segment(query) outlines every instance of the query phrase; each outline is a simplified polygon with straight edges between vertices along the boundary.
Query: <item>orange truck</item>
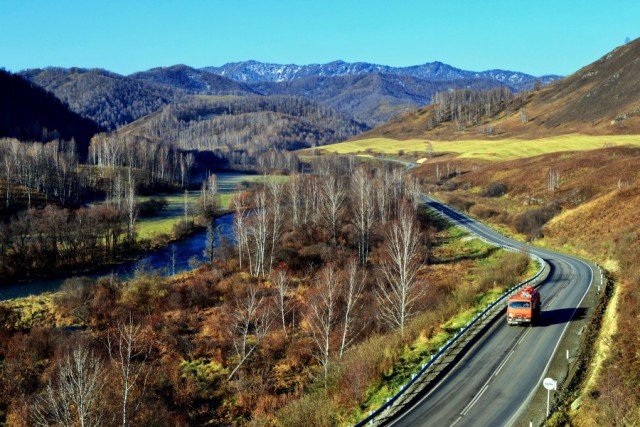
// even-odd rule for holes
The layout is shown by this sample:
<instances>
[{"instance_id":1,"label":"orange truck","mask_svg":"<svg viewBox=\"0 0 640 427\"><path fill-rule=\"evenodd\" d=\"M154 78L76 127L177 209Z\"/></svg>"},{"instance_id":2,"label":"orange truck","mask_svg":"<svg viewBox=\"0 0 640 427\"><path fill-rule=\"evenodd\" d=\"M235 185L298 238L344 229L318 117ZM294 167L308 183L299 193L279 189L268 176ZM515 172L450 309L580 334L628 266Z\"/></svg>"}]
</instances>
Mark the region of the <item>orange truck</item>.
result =
<instances>
[{"instance_id":1,"label":"orange truck","mask_svg":"<svg viewBox=\"0 0 640 427\"><path fill-rule=\"evenodd\" d=\"M541 307L541 299L539 291L530 286L526 286L517 293L509 298L507 305L507 320L509 325L526 324L533 325L533 323L539 319Z\"/></svg>"}]
</instances>

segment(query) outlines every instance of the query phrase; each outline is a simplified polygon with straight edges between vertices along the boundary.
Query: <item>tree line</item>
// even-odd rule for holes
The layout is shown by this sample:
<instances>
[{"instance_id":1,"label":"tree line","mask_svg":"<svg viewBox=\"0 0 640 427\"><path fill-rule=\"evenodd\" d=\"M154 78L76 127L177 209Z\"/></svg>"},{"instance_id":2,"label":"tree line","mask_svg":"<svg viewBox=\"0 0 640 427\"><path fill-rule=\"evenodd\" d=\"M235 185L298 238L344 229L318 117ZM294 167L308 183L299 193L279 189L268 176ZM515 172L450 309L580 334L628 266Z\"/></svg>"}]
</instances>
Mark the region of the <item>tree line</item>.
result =
<instances>
[{"instance_id":1,"label":"tree line","mask_svg":"<svg viewBox=\"0 0 640 427\"><path fill-rule=\"evenodd\" d=\"M436 93L433 98L435 121L434 125L447 121L455 122L461 127L478 124L486 117L490 117L502 109L504 106L509 104L514 97L510 89L506 87L499 87L491 89L479 91L464 89L458 89Z\"/></svg>"},{"instance_id":2,"label":"tree line","mask_svg":"<svg viewBox=\"0 0 640 427\"><path fill-rule=\"evenodd\" d=\"M128 220L126 213L122 210L109 205L71 210L58 208L51 204L43 209L29 209L17 215L9 223L0 223L0 275L5 279L16 277L22 278L38 273L52 272L61 268L94 266L118 260L120 256L131 251L135 243L127 238Z\"/></svg>"},{"instance_id":3,"label":"tree line","mask_svg":"<svg viewBox=\"0 0 640 427\"><path fill-rule=\"evenodd\" d=\"M327 144L348 139L365 130L367 126L349 119L329 108L304 98L281 96L269 97L226 97L190 98L186 101L172 104L166 106L143 122L133 125L127 133L172 145L184 150L212 150L225 147L229 150L236 148L250 148L265 151L269 149L287 150Z\"/></svg>"},{"instance_id":4,"label":"tree line","mask_svg":"<svg viewBox=\"0 0 640 427\"><path fill-rule=\"evenodd\" d=\"M78 173L79 163L74 140L68 142L57 140L46 143L23 143L14 139L0 139L0 162L4 191L4 205L7 209L11 204L25 198L27 206L31 206L35 197L43 198L45 203L54 202L62 206L78 206L88 186L87 179Z\"/></svg>"},{"instance_id":5,"label":"tree line","mask_svg":"<svg viewBox=\"0 0 640 427\"><path fill-rule=\"evenodd\" d=\"M0 312L6 338L1 345L0 378L19 378L4 384L0 407L10 421L19 416L33 425L75 423L115 425L170 425L181 419L191 424L201 424L213 419L240 422L256 407L277 409L288 400L304 393L313 377L321 387L332 387L332 377L353 346L380 330L404 332L410 320L424 304L429 287L422 277L428 254L427 220L418 211L419 183L396 167L375 169L358 165L352 156L314 161L311 174L294 174L287 180L269 180L260 189L235 197L234 240L209 249L209 265L183 279L162 279L156 272L140 270L129 283L121 283L111 276L94 282L82 279L68 280L53 304L58 313L88 328L74 332L56 332L56 328L21 334L12 311ZM67 216L68 225L53 244L48 232L33 250L48 251L67 246L66 239L79 239L71 230L83 228ZM284 362L291 363L291 383L275 384L268 378ZM34 350L30 359L12 351L19 339ZM88 391L81 408L70 384L80 384ZM31 211L27 214L64 218L65 211ZM202 205L206 205L215 180L204 184ZM126 218L120 217L120 237L126 239ZM94 231L104 220L85 228ZM19 393L25 398L13 400Z\"/></svg>"}]
</instances>

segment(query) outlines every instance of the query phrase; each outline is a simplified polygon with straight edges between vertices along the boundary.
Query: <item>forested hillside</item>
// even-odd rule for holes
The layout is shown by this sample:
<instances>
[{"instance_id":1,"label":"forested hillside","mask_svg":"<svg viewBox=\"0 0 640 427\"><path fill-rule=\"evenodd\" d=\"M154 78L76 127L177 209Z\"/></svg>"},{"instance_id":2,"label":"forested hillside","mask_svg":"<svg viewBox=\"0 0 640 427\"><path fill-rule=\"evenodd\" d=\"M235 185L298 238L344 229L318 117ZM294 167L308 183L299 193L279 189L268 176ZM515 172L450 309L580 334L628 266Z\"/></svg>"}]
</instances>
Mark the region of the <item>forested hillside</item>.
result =
<instances>
[{"instance_id":1,"label":"forested hillside","mask_svg":"<svg viewBox=\"0 0 640 427\"><path fill-rule=\"evenodd\" d=\"M44 90L21 77L0 69L0 137L9 137L24 141L36 141L45 142L59 139L69 141L73 138L76 142L78 151L82 155L86 155L90 138L101 129L97 124L74 113L62 102L57 98Z\"/></svg>"},{"instance_id":2,"label":"forested hillside","mask_svg":"<svg viewBox=\"0 0 640 427\"><path fill-rule=\"evenodd\" d=\"M275 96L273 97L193 97L183 102L170 105L151 115L120 129L115 136L141 137L152 141L175 145L186 150L243 149L266 150L272 148L284 150L322 145L347 139L367 129L365 125L352 120L329 108L303 98L295 97Z\"/></svg>"},{"instance_id":3,"label":"forested hillside","mask_svg":"<svg viewBox=\"0 0 640 427\"><path fill-rule=\"evenodd\" d=\"M111 130L149 114L166 104L180 100L182 95L236 95L240 96L285 95L306 97L322 103L354 119L373 126L383 123L395 116L429 104L435 93L457 89L484 90L504 86L515 92L535 85L536 78L527 74L501 70L478 72L465 71L437 62L411 67L401 68L362 63L351 64L338 61L329 64L304 66L280 66L250 61L226 66L197 69L184 65L161 67L124 76L99 69L63 68L36 69L23 71L23 76L53 93L68 104L75 111ZM541 85L555 80L557 76L542 76Z\"/></svg>"},{"instance_id":4,"label":"forested hillside","mask_svg":"<svg viewBox=\"0 0 640 427\"><path fill-rule=\"evenodd\" d=\"M160 107L180 98L182 91L175 88L155 85L99 69L63 68L48 68L23 71L21 75L50 92L66 103L75 112L93 120L105 128L110 130L156 111Z\"/></svg>"},{"instance_id":5,"label":"forested hillside","mask_svg":"<svg viewBox=\"0 0 640 427\"><path fill-rule=\"evenodd\" d=\"M191 94L208 95L254 95L259 94L248 85L205 71L197 69L184 65L176 65L169 67L161 67L133 74L128 77L138 80L182 90Z\"/></svg>"},{"instance_id":6,"label":"forested hillside","mask_svg":"<svg viewBox=\"0 0 640 427\"><path fill-rule=\"evenodd\" d=\"M325 104L371 126L378 125L403 112L412 111L421 106L429 104L436 93L457 88L465 88L480 90L503 86L499 83L490 79L464 79L445 81L431 81L405 75L381 74L364 74L336 77L312 77L279 83L265 83L254 85L261 92L267 94L279 94L305 96Z\"/></svg>"}]
</instances>

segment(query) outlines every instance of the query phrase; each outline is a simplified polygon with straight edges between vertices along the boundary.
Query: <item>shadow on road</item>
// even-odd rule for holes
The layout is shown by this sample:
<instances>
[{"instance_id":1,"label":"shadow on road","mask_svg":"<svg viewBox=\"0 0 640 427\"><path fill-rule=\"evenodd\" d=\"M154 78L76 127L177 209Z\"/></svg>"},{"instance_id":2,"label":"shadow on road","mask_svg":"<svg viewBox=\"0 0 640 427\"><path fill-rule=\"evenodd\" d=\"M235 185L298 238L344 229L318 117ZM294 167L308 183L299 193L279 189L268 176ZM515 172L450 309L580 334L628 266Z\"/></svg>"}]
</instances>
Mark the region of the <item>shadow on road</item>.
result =
<instances>
[{"instance_id":1,"label":"shadow on road","mask_svg":"<svg viewBox=\"0 0 640 427\"><path fill-rule=\"evenodd\" d=\"M582 319L586 316L587 310L581 307L576 310L575 308L565 308L549 310L545 310L541 312L539 321L534 326L542 327L557 324L561 324ZM575 310L575 315L571 317L574 312Z\"/></svg>"}]
</instances>

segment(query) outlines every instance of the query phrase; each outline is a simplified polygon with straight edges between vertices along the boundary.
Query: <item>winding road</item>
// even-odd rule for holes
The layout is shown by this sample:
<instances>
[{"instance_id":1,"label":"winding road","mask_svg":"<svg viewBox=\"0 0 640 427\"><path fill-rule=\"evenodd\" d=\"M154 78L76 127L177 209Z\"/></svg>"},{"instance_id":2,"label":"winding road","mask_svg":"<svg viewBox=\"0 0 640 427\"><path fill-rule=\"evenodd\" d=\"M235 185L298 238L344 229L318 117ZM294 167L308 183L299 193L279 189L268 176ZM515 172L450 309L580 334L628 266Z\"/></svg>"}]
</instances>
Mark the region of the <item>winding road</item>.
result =
<instances>
[{"instance_id":1,"label":"winding road","mask_svg":"<svg viewBox=\"0 0 640 427\"><path fill-rule=\"evenodd\" d=\"M550 274L540 287L543 298L543 309L540 322L533 327L508 326L506 322L498 320L442 380L424 396L420 396L412 406L386 425L399 426L513 426L527 408L546 375L554 355L558 351L566 330L571 322L585 315L587 309L581 305L596 276L593 267L582 260L524 244L505 237L486 226L425 195L426 205L445 216L452 222L463 226L489 241L526 250L543 258L551 267Z\"/></svg>"}]
</instances>

